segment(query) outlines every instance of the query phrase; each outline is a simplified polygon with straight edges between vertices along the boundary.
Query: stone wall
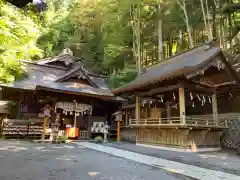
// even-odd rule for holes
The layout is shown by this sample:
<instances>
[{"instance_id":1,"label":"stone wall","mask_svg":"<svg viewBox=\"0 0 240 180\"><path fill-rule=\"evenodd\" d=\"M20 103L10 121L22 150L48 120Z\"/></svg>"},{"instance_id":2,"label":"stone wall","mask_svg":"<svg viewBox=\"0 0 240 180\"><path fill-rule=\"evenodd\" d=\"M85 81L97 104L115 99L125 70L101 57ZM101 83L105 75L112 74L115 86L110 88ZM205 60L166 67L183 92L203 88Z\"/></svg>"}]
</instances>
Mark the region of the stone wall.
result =
<instances>
[{"instance_id":1,"label":"stone wall","mask_svg":"<svg viewBox=\"0 0 240 180\"><path fill-rule=\"evenodd\" d=\"M229 118L228 125L228 129L225 129L222 134L221 139L221 143L222 147L233 148L240 148L240 116L237 117Z\"/></svg>"},{"instance_id":2,"label":"stone wall","mask_svg":"<svg viewBox=\"0 0 240 180\"><path fill-rule=\"evenodd\" d=\"M121 135L121 140L126 141L136 142L136 129L134 128L121 128L120 137Z\"/></svg>"}]
</instances>

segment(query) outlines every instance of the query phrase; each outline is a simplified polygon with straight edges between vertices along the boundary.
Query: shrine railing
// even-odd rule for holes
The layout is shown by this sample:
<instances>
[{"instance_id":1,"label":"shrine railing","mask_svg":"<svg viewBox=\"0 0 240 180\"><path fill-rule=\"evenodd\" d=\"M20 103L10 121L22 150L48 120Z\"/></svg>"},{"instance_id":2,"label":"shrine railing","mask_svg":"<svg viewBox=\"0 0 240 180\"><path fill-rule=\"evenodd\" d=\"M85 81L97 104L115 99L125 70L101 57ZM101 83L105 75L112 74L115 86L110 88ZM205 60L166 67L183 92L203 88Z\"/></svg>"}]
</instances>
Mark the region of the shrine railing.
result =
<instances>
[{"instance_id":1,"label":"shrine railing","mask_svg":"<svg viewBox=\"0 0 240 180\"><path fill-rule=\"evenodd\" d=\"M218 126L215 122L211 116L207 117L202 117L186 116L185 124L180 118L180 117L161 118L151 118L133 119L129 119L129 126L137 126L150 127L169 126L185 126L204 127L227 127L227 120L223 119L219 121Z\"/></svg>"}]
</instances>

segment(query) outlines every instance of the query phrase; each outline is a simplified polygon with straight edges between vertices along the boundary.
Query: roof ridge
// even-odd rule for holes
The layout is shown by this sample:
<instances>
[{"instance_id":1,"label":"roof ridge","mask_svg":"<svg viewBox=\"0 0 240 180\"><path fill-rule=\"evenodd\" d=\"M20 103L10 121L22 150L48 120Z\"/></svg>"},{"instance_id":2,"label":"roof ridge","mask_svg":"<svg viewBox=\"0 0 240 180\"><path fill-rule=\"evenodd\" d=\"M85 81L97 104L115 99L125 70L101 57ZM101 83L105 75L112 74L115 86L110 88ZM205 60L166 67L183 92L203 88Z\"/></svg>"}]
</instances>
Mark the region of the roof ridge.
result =
<instances>
[{"instance_id":1,"label":"roof ridge","mask_svg":"<svg viewBox=\"0 0 240 180\"><path fill-rule=\"evenodd\" d=\"M79 64L79 66L74 68L74 69L71 70L61 77L54 81L57 82L65 80L74 73L78 71L78 70L82 70L81 71L86 77L90 83L91 84L94 86L99 88L99 86L94 82L93 82L89 76L89 74L87 74L83 68L83 67L84 66Z\"/></svg>"},{"instance_id":2,"label":"roof ridge","mask_svg":"<svg viewBox=\"0 0 240 180\"><path fill-rule=\"evenodd\" d=\"M66 53L65 54L61 54L54 56L49 57L37 60L36 62L39 63L46 61L48 61L53 60L53 62L55 57L57 61L59 57L60 58L61 58L65 56L70 56L73 60L74 61L75 61L75 57L73 55Z\"/></svg>"},{"instance_id":3,"label":"roof ridge","mask_svg":"<svg viewBox=\"0 0 240 180\"><path fill-rule=\"evenodd\" d=\"M54 81L57 81L55 82L61 81L68 77L69 76L74 73L82 67L80 66L78 67L77 67L71 70L65 74L61 77Z\"/></svg>"},{"instance_id":4,"label":"roof ridge","mask_svg":"<svg viewBox=\"0 0 240 180\"><path fill-rule=\"evenodd\" d=\"M20 62L26 63L39 66L46 67L50 68L63 70L67 70L67 68L52 66L53 65L40 64L33 62L25 60L20 60Z\"/></svg>"},{"instance_id":5,"label":"roof ridge","mask_svg":"<svg viewBox=\"0 0 240 180\"><path fill-rule=\"evenodd\" d=\"M202 43L197 46L190 49L188 49L179 53L176 54L168 58L167 59L152 66L143 72L141 75L143 75L150 70L156 67L164 66L165 65L170 63L168 62L175 61L181 57L178 56L183 55L185 56L183 57L187 57L191 55L192 54L187 54L185 53L190 53L192 51L196 50L196 52L194 53L196 53L203 50L203 49L206 50L210 48L211 46L212 48L212 44L209 44L213 41L209 41L211 42ZM202 46L207 45L210 47L207 48ZM201 49L197 49L201 47L202 47Z\"/></svg>"}]
</instances>

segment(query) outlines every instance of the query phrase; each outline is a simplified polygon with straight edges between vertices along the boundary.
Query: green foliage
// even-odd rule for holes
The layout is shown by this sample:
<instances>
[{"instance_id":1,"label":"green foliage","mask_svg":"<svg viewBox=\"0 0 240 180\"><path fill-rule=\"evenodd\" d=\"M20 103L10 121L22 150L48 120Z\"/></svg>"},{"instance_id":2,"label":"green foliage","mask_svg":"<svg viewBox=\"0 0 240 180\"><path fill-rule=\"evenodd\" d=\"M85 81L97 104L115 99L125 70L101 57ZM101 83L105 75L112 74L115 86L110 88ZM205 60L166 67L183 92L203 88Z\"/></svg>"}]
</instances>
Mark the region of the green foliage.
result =
<instances>
[{"instance_id":1,"label":"green foliage","mask_svg":"<svg viewBox=\"0 0 240 180\"><path fill-rule=\"evenodd\" d=\"M64 135L63 136L59 136L58 139L58 140L62 142L66 142L68 139L68 137Z\"/></svg>"},{"instance_id":2,"label":"green foliage","mask_svg":"<svg viewBox=\"0 0 240 180\"><path fill-rule=\"evenodd\" d=\"M40 49L36 45L36 41L40 33L38 27L31 18L27 15L21 10L5 2L0 1L0 82L10 82L12 81L21 74L20 60L29 60L34 58L41 57L42 53Z\"/></svg>"},{"instance_id":3,"label":"green foliage","mask_svg":"<svg viewBox=\"0 0 240 180\"><path fill-rule=\"evenodd\" d=\"M42 54L46 57L56 55L64 48L71 48L76 58L84 63L83 64L97 73L108 75L110 87L116 88L125 84L133 80L137 74L136 70L137 58L135 57L140 57L142 69L159 62L158 54L159 29L158 24L160 19L162 22L162 32L163 58L166 59L176 53L189 48L189 30L186 26L186 16L183 9L178 2L186 3L185 9L187 13L190 28L193 37L194 45L201 43L208 40L207 30L204 24L204 18L201 7L200 1L187 0L122 0L118 1L114 0L87 0L83 1L77 0L47 0L47 9L43 12L38 12L34 11L34 7L30 4L23 9L16 8L1 0L0 2L0 82L9 82L13 80L21 74L19 59L35 59L40 58ZM222 14L221 10L227 7L228 0L210 0L203 1L207 16L208 23L212 25L213 35L215 30L216 37L226 44L230 42L239 31L239 15L234 11L230 16ZM137 32L140 32L140 54L136 53L137 36L133 34ZM140 29L135 26L140 21ZM239 0L234 0L234 3L239 3ZM140 14L136 13L138 9L139 6ZM231 26L229 23L232 17Z\"/></svg>"},{"instance_id":4,"label":"green foliage","mask_svg":"<svg viewBox=\"0 0 240 180\"><path fill-rule=\"evenodd\" d=\"M94 138L94 142L97 143L103 143L103 139L104 140L102 136L98 136Z\"/></svg>"},{"instance_id":5,"label":"green foliage","mask_svg":"<svg viewBox=\"0 0 240 180\"><path fill-rule=\"evenodd\" d=\"M113 74L109 76L109 86L112 88L117 88L122 86L130 82L136 78L137 77L137 73L136 69L123 69L125 70L121 70L121 72L117 74Z\"/></svg>"}]
</instances>

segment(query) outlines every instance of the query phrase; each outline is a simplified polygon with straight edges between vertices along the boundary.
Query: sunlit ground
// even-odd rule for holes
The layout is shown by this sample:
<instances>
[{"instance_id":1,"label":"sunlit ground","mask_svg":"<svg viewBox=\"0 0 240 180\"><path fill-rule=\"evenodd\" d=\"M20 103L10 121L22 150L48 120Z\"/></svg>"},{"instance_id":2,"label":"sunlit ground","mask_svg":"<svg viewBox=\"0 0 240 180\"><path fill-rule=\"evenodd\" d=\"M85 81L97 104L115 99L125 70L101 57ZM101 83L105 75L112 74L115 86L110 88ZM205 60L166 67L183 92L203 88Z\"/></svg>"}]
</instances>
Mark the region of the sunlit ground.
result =
<instances>
[{"instance_id":1,"label":"sunlit ground","mask_svg":"<svg viewBox=\"0 0 240 180\"><path fill-rule=\"evenodd\" d=\"M33 143L21 141L10 141L4 140L0 142L0 180L15 180L13 179L22 180L157 180L161 179L166 180L175 180L179 179L184 180L190 180L191 178L181 175L177 175L175 170L166 170L159 168L154 168L113 156L95 151L73 144L51 144Z\"/></svg>"}]
</instances>

